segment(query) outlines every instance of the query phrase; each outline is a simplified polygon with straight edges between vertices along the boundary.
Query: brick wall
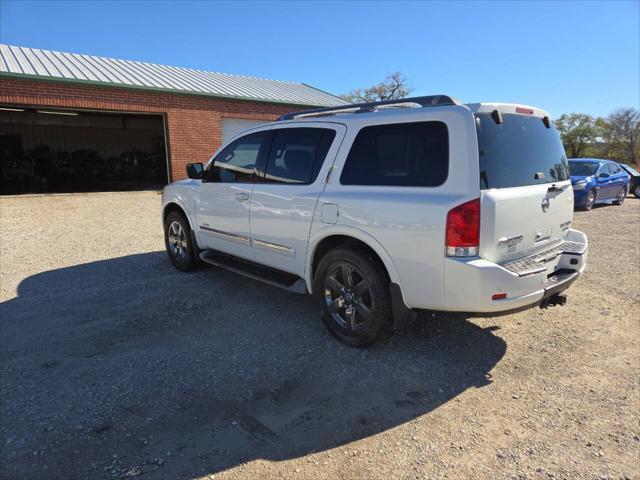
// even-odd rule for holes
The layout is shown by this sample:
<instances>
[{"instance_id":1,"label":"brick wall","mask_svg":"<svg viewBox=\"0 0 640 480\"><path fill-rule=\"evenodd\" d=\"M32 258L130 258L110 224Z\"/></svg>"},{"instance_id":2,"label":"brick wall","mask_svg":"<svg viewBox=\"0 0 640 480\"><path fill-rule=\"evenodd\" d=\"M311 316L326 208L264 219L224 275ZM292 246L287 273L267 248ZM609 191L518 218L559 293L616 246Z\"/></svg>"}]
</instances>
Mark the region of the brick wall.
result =
<instances>
[{"instance_id":1,"label":"brick wall","mask_svg":"<svg viewBox=\"0 0 640 480\"><path fill-rule=\"evenodd\" d=\"M117 87L110 87L86 85L73 85L65 83L4 78L0 78L0 103L28 106L79 108L96 110L157 113L166 115L166 121L170 158L170 172L173 181L186 177L185 166L191 162L205 162L220 145L222 137L221 126L221 118L229 117L270 121L281 114L302 108L298 106L239 100L231 100L202 96L154 92Z\"/></svg>"}]
</instances>

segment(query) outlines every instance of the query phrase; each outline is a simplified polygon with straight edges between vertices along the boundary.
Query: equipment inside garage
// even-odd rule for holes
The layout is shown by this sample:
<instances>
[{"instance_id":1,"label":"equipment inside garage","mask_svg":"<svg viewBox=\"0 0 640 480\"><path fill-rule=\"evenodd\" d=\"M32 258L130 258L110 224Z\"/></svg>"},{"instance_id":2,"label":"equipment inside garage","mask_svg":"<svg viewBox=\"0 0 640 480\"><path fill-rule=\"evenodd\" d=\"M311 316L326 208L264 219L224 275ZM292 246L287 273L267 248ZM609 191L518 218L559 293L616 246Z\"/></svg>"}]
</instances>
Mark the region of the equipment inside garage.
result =
<instances>
[{"instance_id":1,"label":"equipment inside garage","mask_svg":"<svg viewBox=\"0 0 640 480\"><path fill-rule=\"evenodd\" d=\"M23 108L8 106L0 106L0 193L7 194L49 192L116 191L160 188L167 184L168 175L165 142L164 118L160 115L151 115L116 113L99 113L90 111Z\"/></svg>"}]
</instances>

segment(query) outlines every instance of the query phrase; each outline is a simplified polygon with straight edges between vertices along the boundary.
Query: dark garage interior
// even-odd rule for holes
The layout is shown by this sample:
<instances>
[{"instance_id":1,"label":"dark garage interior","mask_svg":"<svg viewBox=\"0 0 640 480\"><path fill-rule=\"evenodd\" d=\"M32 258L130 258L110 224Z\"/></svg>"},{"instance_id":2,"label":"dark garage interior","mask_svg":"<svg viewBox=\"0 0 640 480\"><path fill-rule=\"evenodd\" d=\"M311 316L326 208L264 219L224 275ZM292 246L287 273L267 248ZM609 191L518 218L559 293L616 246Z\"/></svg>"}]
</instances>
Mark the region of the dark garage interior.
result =
<instances>
[{"instance_id":1,"label":"dark garage interior","mask_svg":"<svg viewBox=\"0 0 640 480\"><path fill-rule=\"evenodd\" d=\"M78 110L59 110L48 108L26 108L11 106L0 106L0 193L5 194L140 190L160 188L167 184L168 176L163 115L108 113Z\"/></svg>"}]
</instances>

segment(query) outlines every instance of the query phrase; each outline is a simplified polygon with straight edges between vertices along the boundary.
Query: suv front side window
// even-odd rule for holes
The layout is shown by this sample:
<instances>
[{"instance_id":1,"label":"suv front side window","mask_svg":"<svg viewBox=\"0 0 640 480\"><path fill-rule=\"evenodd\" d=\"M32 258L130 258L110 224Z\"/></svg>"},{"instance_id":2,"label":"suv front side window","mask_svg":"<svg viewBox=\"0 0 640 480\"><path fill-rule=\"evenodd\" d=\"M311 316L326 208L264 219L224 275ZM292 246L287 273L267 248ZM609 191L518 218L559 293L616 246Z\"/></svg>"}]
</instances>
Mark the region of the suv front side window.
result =
<instances>
[{"instance_id":1,"label":"suv front side window","mask_svg":"<svg viewBox=\"0 0 640 480\"><path fill-rule=\"evenodd\" d=\"M205 173L206 182L229 183L252 183L255 179L255 167L266 146L267 132L263 131L244 136L230 144L221 152L217 155Z\"/></svg>"}]
</instances>

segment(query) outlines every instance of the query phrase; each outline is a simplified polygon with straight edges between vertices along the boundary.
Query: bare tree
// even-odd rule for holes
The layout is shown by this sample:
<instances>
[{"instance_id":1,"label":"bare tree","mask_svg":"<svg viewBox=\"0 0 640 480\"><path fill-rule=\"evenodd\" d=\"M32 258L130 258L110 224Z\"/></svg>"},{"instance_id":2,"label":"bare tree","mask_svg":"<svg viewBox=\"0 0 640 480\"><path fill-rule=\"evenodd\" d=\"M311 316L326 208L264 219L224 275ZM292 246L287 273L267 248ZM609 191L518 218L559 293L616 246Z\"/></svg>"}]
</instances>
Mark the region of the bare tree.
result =
<instances>
[{"instance_id":1,"label":"bare tree","mask_svg":"<svg viewBox=\"0 0 640 480\"><path fill-rule=\"evenodd\" d=\"M619 150L624 156L623 160L628 163L638 165L640 149L640 113L636 108L627 107L618 109L613 112L607 117L607 121L613 134L616 142L620 147Z\"/></svg>"},{"instance_id":2,"label":"bare tree","mask_svg":"<svg viewBox=\"0 0 640 480\"><path fill-rule=\"evenodd\" d=\"M405 98L411 93L412 89L409 85L406 79L401 72L394 72L386 76L383 81L371 87L363 89L359 88L341 96L346 100L357 103L390 100Z\"/></svg>"}]
</instances>

